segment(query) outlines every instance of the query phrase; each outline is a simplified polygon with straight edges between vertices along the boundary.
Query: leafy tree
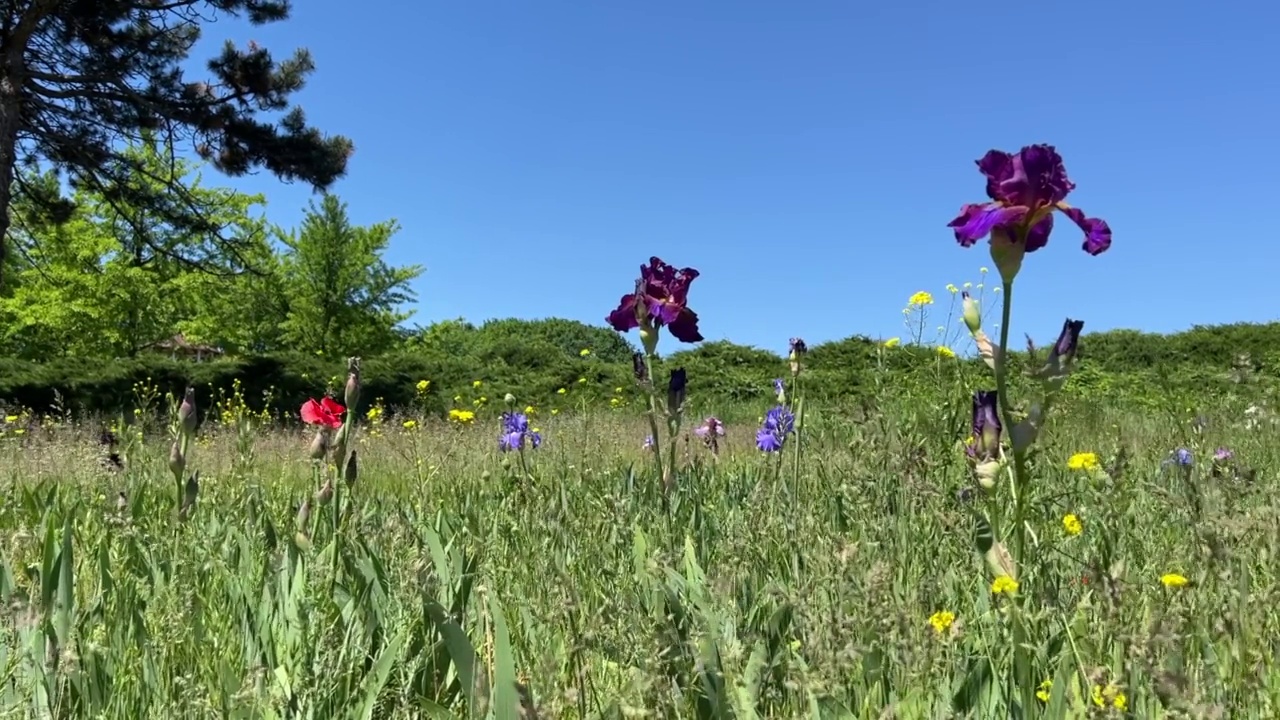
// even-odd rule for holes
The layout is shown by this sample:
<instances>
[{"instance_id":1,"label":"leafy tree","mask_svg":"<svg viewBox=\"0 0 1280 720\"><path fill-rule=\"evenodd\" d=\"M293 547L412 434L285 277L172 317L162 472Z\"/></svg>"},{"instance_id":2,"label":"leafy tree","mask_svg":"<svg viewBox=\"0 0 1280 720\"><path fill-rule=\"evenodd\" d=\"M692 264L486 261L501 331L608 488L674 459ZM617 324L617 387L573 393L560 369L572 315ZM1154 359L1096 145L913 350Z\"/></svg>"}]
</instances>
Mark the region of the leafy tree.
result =
<instances>
[{"instance_id":1,"label":"leafy tree","mask_svg":"<svg viewBox=\"0 0 1280 720\"><path fill-rule=\"evenodd\" d=\"M289 307L283 328L286 341L298 347L330 354L374 355L402 342L395 326L412 315L397 308L416 298L408 283L423 273L421 266L391 267L381 258L394 234L400 230L397 222L392 220L365 227L351 225L345 203L328 193L318 205L312 201L298 231L279 235L286 249L279 273Z\"/></svg>"},{"instance_id":2,"label":"leafy tree","mask_svg":"<svg viewBox=\"0 0 1280 720\"><path fill-rule=\"evenodd\" d=\"M213 324L199 315L210 310L201 298L222 296L221 280L200 272L175 249L199 248L209 240L185 225L167 223L163 217L152 217L148 209L127 206L84 188L74 193L72 215L55 221L24 196L15 203L10 241L22 260L16 283L0 299L0 317L7 321L0 330L24 355L44 357L71 354L86 356L128 356L179 331L190 333ZM121 155L146 171L157 187L178 186L245 249L269 250L265 221L248 214L263 198L245 196L226 189L203 187L194 163L172 160L169 152L149 137L147 142L122 149ZM218 254L216 245L205 249L200 269L231 274L241 263L241 258ZM58 183L52 173L29 173L27 186L52 187ZM146 223L147 237L140 237L134 230L135 219ZM232 317L229 307L218 321Z\"/></svg>"},{"instance_id":3,"label":"leafy tree","mask_svg":"<svg viewBox=\"0 0 1280 720\"><path fill-rule=\"evenodd\" d=\"M243 16L256 25L287 20L289 0L31 0L0 5L0 210L0 267L4 267L9 208L15 189L54 221L69 220L74 211L55 183L35 182L18 168L45 165L64 175L75 192L90 193L117 209L141 243L197 267L205 267L211 251L216 257L236 256L251 239L229 233L183 185L121 148L124 143L144 141L146 132L160 135L164 146L192 145L200 156L228 175L241 175L262 166L281 178L303 180L323 190L343 175L353 146L347 138L322 136L289 101L315 67L307 51L299 50L282 63L251 41L243 51L229 41L208 66L211 77L192 81L182 67L201 34L201 25L224 16ZM196 246L161 246L137 212L210 241Z\"/></svg>"}]
</instances>

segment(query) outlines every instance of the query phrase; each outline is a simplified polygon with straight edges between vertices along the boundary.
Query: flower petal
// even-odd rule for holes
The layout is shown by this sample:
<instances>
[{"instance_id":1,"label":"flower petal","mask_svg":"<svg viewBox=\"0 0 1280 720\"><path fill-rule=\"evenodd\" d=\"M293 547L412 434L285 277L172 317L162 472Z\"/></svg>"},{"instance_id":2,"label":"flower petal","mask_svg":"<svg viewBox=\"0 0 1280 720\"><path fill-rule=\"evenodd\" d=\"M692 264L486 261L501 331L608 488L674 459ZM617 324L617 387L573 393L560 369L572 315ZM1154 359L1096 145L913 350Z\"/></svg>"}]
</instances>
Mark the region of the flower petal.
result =
<instances>
[{"instance_id":1,"label":"flower petal","mask_svg":"<svg viewBox=\"0 0 1280 720\"><path fill-rule=\"evenodd\" d=\"M703 337L698 328L698 314L685 306L680 312L676 319L668 324L668 330L677 340L687 343L694 343L703 341Z\"/></svg>"},{"instance_id":2,"label":"flower petal","mask_svg":"<svg viewBox=\"0 0 1280 720\"><path fill-rule=\"evenodd\" d=\"M639 326L635 311L636 295L633 293L622 296L617 308L607 316L606 320L617 332L626 332Z\"/></svg>"},{"instance_id":3,"label":"flower petal","mask_svg":"<svg viewBox=\"0 0 1280 720\"><path fill-rule=\"evenodd\" d=\"M303 422L309 424L325 424L324 413L320 404L315 399L310 399L302 405L300 412L300 417Z\"/></svg>"},{"instance_id":4,"label":"flower petal","mask_svg":"<svg viewBox=\"0 0 1280 720\"><path fill-rule=\"evenodd\" d=\"M1025 217L1028 208L1016 206L1003 206L993 203L985 204L968 204L962 207L961 214L948 224L954 231L957 241L964 247L969 247L988 235L994 227L1015 223Z\"/></svg>"},{"instance_id":5,"label":"flower petal","mask_svg":"<svg viewBox=\"0 0 1280 720\"><path fill-rule=\"evenodd\" d=\"M1029 253L1039 249L1047 245L1048 239L1053 227L1053 218L1052 214L1046 214L1028 230L1025 240L1025 251Z\"/></svg>"},{"instance_id":6,"label":"flower petal","mask_svg":"<svg viewBox=\"0 0 1280 720\"><path fill-rule=\"evenodd\" d=\"M331 415L338 416L345 412L346 408L342 405L338 403L326 395L320 402L323 411Z\"/></svg>"},{"instance_id":7,"label":"flower petal","mask_svg":"<svg viewBox=\"0 0 1280 720\"><path fill-rule=\"evenodd\" d=\"M1001 182L1009 178L1013 172L1011 155L1003 151L993 149L976 162L979 169L987 179L986 191L990 200L1000 200L999 190Z\"/></svg>"},{"instance_id":8,"label":"flower petal","mask_svg":"<svg viewBox=\"0 0 1280 720\"><path fill-rule=\"evenodd\" d=\"M1082 248L1091 255L1096 256L1109 249L1111 242L1111 231L1107 222L1096 218L1087 218L1082 210L1059 203L1057 208L1083 230L1086 236Z\"/></svg>"}]
</instances>

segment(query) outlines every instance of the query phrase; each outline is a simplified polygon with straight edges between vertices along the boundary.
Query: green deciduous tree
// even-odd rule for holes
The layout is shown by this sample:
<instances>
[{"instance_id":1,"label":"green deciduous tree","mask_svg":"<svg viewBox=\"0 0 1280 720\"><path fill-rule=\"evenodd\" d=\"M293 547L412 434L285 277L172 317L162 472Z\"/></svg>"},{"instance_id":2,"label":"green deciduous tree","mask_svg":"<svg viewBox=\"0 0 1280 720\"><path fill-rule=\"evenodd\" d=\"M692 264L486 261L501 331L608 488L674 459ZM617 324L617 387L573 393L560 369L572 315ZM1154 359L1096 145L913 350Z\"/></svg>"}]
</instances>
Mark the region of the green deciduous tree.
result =
<instances>
[{"instance_id":1,"label":"green deciduous tree","mask_svg":"<svg viewBox=\"0 0 1280 720\"><path fill-rule=\"evenodd\" d=\"M319 204L312 203L298 230L279 234L285 249L279 273L288 304L288 315L283 327L285 339L296 348L326 353L372 355L388 349L402 341L395 327L413 314L399 309L416 297L408 284L424 271L420 266L392 267L381 258L400 225L393 220L362 227L350 224L346 205L335 196L327 193Z\"/></svg>"},{"instance_id":2,"label":"green deciduous tree","mask_svg":"<svg viewBox=\"0 0 1280 720\"><path fill-rule=\"evenodd\" d=\"M209 77L193 79L181 68L201 34L201 26L222 16L241 16L258 25L287 19L289 0L29 0L0 3L0 266L4 265L9 205L15 189L54 220L68 220L73 212L54 184L37 182L17 169L39 164L59 170L77 192L91 193L119 210L122 218L129 219L128 209L209 239L221 257L246 251L236 233L224 233L224 227L182 186L121 149L124 143L142 141L145 132L158 133L166 146L190 146L222 172L237 176L261 167L285 179L298 179L324 189L343 174L353 145L343 137L326 137L307 124L300 108L291 107L289 97L302 86L315 65L304 49L281 63L251 41L245 50L228 43L208 65ZM167 248L197 266L206 259L198 249ZM145 224L137 218L130 220L140 243L152 241Z\"/></svg>"},{"instance_id":3,"label":"green deciduous tree","mask_svg":"<svg viewBox=\"0 0 1280 720\"><path fill-rule=\"evenodd\" d=\"M53 219L24 194L14 205L11 238L17 269L13 286L0 295L0 334L24 356L129 356L180 331L202 339L234 312L208 300L223 297L235 273L245 265L244 253L270 254L266 221L249 214L262 200L225 189L204 187L193 163L177 160L150 136L147 142L122 149L120 155L147 172L132 180L136 184L151 183L156 191L177 185L227 237L235 238L234 254L199 230L152 213L149 207L135 207L84 188L74 192L70 216ZM52 173L31 173L24 180L26 186L52 192L58 181Z\"/></svg>"}]
</instances>

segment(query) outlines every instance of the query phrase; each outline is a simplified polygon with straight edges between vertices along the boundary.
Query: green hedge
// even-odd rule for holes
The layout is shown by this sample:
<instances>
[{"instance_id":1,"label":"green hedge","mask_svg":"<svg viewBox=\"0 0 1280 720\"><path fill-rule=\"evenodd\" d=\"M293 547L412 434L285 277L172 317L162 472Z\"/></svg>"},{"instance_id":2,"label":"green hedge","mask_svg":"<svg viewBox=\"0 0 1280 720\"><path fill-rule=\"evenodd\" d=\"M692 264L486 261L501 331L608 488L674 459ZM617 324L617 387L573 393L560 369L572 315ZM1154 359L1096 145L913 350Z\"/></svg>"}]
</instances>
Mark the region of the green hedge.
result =
<instances>
[{"instance_id":1,"label":"green hedge","mask_svg":"<svg viewBox=\"0 0 1280 720\"><path fill-rule=\"evenodd\" d=\"M422 332L397 353L365 359L361 413L378 398L390 408L409 407L436 414L484 395L495 408L508 391L522 404L569 407L582 403L607 403L612 397L634 400L630 344L610 329L553 319L536 321L502 320L476 327L462 322L441 323ZM237 381L249 405L260 410L269 392L274 409L292 412L305 400L340 385L346 373L343 359L297 353L228 359L199 363L156 356L109 360L82 358L39 363L0 358L0 401L44 412L62 406L74 413L116 413L134 404L135 388L145 385L178 395L187 383L196 387L204 409ZM1229 393L1246 394L1275 390L1280 371L1280 324L1196 328L1186 333L1164 336L1122 331L1087 335L1082 339L1081 366L1071 385L1075 393L1155 397L1172 392L1190 396ZM958 372L971 384L988 384L985 368L973 360L939 362L932 349L904 347L886 350L867 337L854 337L813 347L806 360L806 393L816 398L834 402L862 398L888 383L905 389L953 386ZM688 370L690 395L701 402L769 402L772 378L788 375L788 362L775 353L722 341L705 343L670 354L659 369L682 366ZM415 388L420 380L431 381L425 398ZM1015 371L1023 358L1015 354Z\"/></svg>"}]
</instances>

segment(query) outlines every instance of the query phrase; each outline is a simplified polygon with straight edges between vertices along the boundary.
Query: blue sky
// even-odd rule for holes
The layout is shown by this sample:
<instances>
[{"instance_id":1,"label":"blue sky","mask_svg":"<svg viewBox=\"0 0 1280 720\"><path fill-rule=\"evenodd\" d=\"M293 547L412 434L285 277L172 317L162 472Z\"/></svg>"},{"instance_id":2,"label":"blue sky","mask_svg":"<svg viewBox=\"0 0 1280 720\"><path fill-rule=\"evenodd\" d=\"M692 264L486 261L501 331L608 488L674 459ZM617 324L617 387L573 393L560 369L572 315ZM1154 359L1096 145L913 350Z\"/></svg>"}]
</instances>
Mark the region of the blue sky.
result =
<instances>
[{"instance_id":1,"label":"blue sky","mask_svg":"<svg viewBox=\"0 0 1280 720\"><path fill-rule=\"evenodd\" d=\"M334 188L361 224L395 217L402 225L388 260L425 265L416 321L559 316L601 324L650 254L701 270L690 297L706 335L782 351L791 335L816 343L855 334L903 336L901 309L912 292L978 280L978 267L990 264L985 245L961 250L945 226L964 202L986 199L974 161L986 151L1042 142L1057 145L1078 188L1069 200L1114 228L1114 247L1095 259L1080 250L1081 236L1069 222L1060 222L1048 247L1029 257L1017 285L1013 331L1052 338L1066 315L1086 319L1086 331L1125 327L1164 332L1201 324L1278 319L1270 290L1280 266L1272 219L1280 181L1280 95L1273 91L1280 55L1274 36L1280 10L1252 0L1236 3L1040 3L703 1L393 3L361 11L336 0L297 2L291 21L258 29L226 22L208 27L209 42L257 40L282 57L298 45L310 48L319 68L298 100L316 125L356 141L348 176ZM283 185L266 174L232 181L235 187L268 194L271 220L293 225L310 196L309 187Z\"/></svg>"}]
</instances>

